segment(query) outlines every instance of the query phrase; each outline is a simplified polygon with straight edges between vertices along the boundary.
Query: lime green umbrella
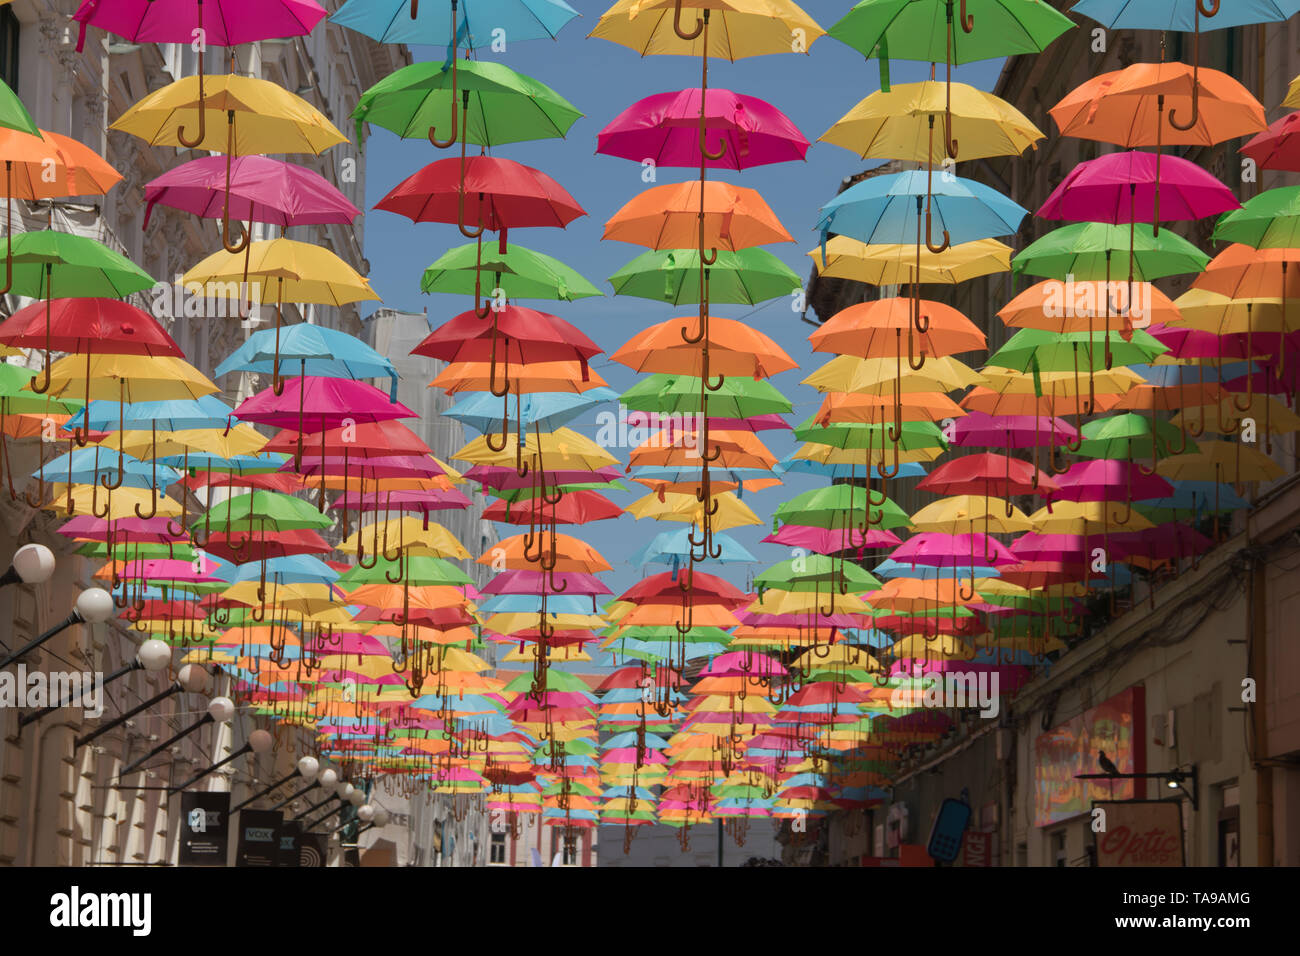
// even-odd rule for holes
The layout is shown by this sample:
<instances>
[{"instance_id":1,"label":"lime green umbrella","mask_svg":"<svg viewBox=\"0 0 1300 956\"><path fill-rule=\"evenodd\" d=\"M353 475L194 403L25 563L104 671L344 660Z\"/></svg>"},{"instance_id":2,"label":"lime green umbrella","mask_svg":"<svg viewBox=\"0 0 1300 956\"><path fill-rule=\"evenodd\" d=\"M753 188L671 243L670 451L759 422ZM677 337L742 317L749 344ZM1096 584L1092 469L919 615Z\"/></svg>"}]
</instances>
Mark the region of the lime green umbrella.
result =
<instances>
[{"instance_id":1,"label":"lime green umbrella","mask_svg":"<svg viewBox=\"0 0 1300 956\"><path fill-rule=\"evenodd\" d=\"M445 559L424 555L412 555L404 552L398 560L389 560L381 555L373 568L364 568L358 565L351 568L336 580L335 585L346 591L350 591L364 584L400 582L410 587L435 586L462 586L474 583L465 573ZM319 514L314 507L309 506L314 514Z\"/></svg>"},{"instance_id":2,"label":"lime green umbrella","mask_svg":"<svg viewBox=\"0 0 1300 956\"><path fill-rule=\"evenodd\" d=\"M861 514L866 507L867 494L865 490L848 484L838 484L823 488L817 488L801 494L779 506L775 511L774 522L834 530L857 526L863 521ZM910 527L910 517L888 497L881 503L873 498L871 504L872 512L881 514L880 521L873 522L874 526L883 530L900 527Z\"/></svg>"},{"instance_id":3,"label":"lime green umbrella","mask_svg":"<svg viewBox=\"0 0 1300 956\"><path fill-rule=\"evenodd\" d=\"M904 422L899 436L896 442L885 434L894 427L893 423L833 423L823 426L813 416L794 430L794 436L800 440L846 449L880 449L885 447L887 441L893 442L901 450L915 450L925 448L936 448L949 449L939 426L933 422L921 421Z\"/></svg>"},{"instance_id":4,"label":"lime green umbrella","mask_svg":"<svg viewBox=\"0 0 1300 956\"><path fill-rule=\"evenodd\" d=\"M36 136L40 135L38 127L17 95L6 83L0 80L0 126Z\"/></svg>"},{"instance_id":5,"label":"lime green umbrella","mask_svg":"<svg viewBox=\"0 0 1300 956\"><path fill-rule=\"evenodd\" d=\"M1080 222L1058 228L1040 238L1012 258L1012 272L1062 280L1069 274L1079 281L1113 280L1128 277L1135 281L1149 281L1173 275L1202 272L1210 258L1188 241L1165 228L1156 237L1150 224L1115 225L1104 223Z\"/></svg>"},{"instance_id":6,"label":"lime green umbrella","mask_svg":"<svg viewBox=\"0 0 1300 956\"><path fill-rule=\"evenodd\" d=\"M854 592L878 589L884 585L874 576L859 566L851 562L837 560L823 555L808 555L785 560L754 576L754 584L760 591L770 589L795 592L825 591L827 583L838 583L842 580Z\"/></svg>"},{"instance_id":7,"label":"lime green umbrella","mask_svg":"<svg viewBox=\"0 0 1300 956\"><path fill-rule=\"evenodd\" d=\"M727 376L719 390L709 394L708 407L710 416L724 418L746 418L759 415L790 413L793 404L765 379L757 380L740 376ZM700 411L700 379L696 377L657 373L648 376L622 394L620 400L625 407L634 411L673 413L694 413Z\"/></svg>"},{"instance_id":8,"label":"lime green umbrella","mask_svg":"<svg viewBox=\"0 0 1300 956\"><path fill-rule=\"evenodd\" d=\"M1116 363L1123 365L1148 364L1158 356L1168 351L1168 347L1140 328L1133 330L1128 341L1117 331L1106 331L1058 333L1025 327L1018 331L986 361L988 365L1025 372L1038 371L1057 372L1074 370L1091 372Z\"/></svg>"},{"instance_id":9,"label":"lime green umbrella","mask_svg":"<svg viewBox=\"0 0 1300 956\"><path fill-rule=\"evenodd\" d=\"M421 292L471 295L484 286L488 293L499 286L509 300L532 298L571 301L586 297L601 296L602 292L580 274L559 260L512 242L505 254L499 253L497 244L484 249L481 241L449 249L425 270L421 283Z\"/></svg>"},{"instance_id":10,"label":"lime green umbrella","mask_svg":"<svg viewBox=\"0 0 1300 956\"><path fill-rule=\"evenodd\" d=\"M1137 413L1124 413L1100 419L1084 424L1081 429L1082 439L1073 451L1077 456L1100 459L1133 459L1175 454L1170 449L1180 447L1184 438L1179 428L1166 421L1151 421ZM1187 453L1194 453L1196 448L1188 448Z\"/></svg>"},{"instance_id":11,"label":"lime green umbrella","mask_svg":"<svg viewBox=\"0 0 1300 956\"><path fill-rule=\"evenodd\" d=\"M154 279L124 256L98 241L87 237L49 230L17 234L12 240L14 275L11 293L36 298L101 297L121 298L154 287Z\"/></svg>"},{"instance_id":12,"label":"lime green umbrella","mask_svg":"<svg viewBox=\"0 0 1300 956\"><path fill-rule=\"evenodd\" d=\"M77 400L47 398L24 389L36 374L35 370L0 361L0 414L69 414L82 407L84 403Z\"/></svg>"},{"instance_id":13,"label":"lime green umbrella","mask_svg":"<svg viewBox=\"0 0 1300 956\"><path fill-rule=\"evenodd\" d=\"M757 246L736 251L718 251L716 262L707 266L708 301L715 303L755 304L789 294L803 285L800 277L771 253ZM700 255L696 249L649 250L630 262L609 278L616 295L627 295L675 304L694 304L699 302L699 285Z\"/></svg>"},{"instance_id":14,"label":"lime green umbrella","mask_svg":"<svg viewBox=\"0 0 1300 956\"><path fill-rule=\"evenodd\" d=\"M547 668L547 691L570 692L590 694L592 689L579 675L556 668ZM502 692L529 692L533 686L534 676L531 670L521 673L502 688Z\"/></svg>"},{"instance_id":15,"label":"lime green umbrella","mask_svg":"<svg viewBox=\"0 0 1300 956\"><path fill-rule=\"evenodd\" d=\"M106 541L84 542L74 553L88 557L107 559L115 558L119 561L128 561L140 559L159 559L193 561L198 552L188 544L177 542L173 543L155 542L135 542L115 546L110 552Z\"/></svg>"},{"instance_id":16,"label":"lime green umbrella","mask_svg":"<svg viewBox=\"0 0 1300 956\"><path fill-rule=\"evenodd\" d=\"M1241 208L1225 213L1218 221L1211 238L1217 242L1240 243L1259 249L1272 248L1300 248L1300 186L1288 186L1268 190L1246 201Z\"/></svg>"},{"instance_id":17,"label":"lime green umbrella","mask_svg":"<svg viewBox=\"0 0 1300 956\"><path fill-rule=\"evenodd\" d=\"M191 529L197 531L200 525L221 532L305 529L319 529L331 527L333 519L320 513L317 507L303 499L272 491L254 489L251 493L234 496L213 506L203 518L195 522Z\"/></svg>"},{"instance_id":18,"label":"lime green umbrella","mask_svg":"<svg viewBox=\"0 0 1300 956\"><path fill-rule=\"evenodd\" d=\"M1042 0L862 0L828 30L828 34L869 58L876 57L958 64L999 57L1042 52L1054 39L1076 24ZM950 35L949 24L956 25Z\"/></svg>"},{"instance_id":19,"label":"lime green umbrella","mask_svg":"<svg viewBox=\"0 0 1300 956\"><path fill-rule=\"evenodd\" d=\"M384 127L404 138L429 138L442 147L460 138L465 142L485 146L564 136L575 121L584 114L545 84L494 61L457 61L457 71L445 70L437 59L414 64L396 71L364 92L351 116L356 120L358 143L364 139L363 123L369 122ZM438 143L435 134L445 132L448 138ZM453 83L458 83L459 89L453 94Z\"/></svg>"}]
</instances>

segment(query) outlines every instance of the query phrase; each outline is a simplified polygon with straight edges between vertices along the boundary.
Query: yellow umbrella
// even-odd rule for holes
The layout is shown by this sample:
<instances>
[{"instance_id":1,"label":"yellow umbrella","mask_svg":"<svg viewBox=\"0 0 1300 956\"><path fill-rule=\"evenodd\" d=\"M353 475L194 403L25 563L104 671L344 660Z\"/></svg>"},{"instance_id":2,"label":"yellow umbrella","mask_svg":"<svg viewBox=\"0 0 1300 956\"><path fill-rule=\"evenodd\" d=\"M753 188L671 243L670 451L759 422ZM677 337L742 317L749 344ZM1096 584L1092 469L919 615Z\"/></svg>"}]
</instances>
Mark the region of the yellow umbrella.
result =
<instances>
[{"instance_id":1,"label":"yellow umbrella","mask_svg":"<svg viewBox=\"0 0 1300 956\"><path fill-rule=\"evenodd\" d=\"M552 432L545 432L524 438L522 449L524 455L540 455L547 469L564 470L593 470L618 464L618 460L591 439L567 428L560 428ZM452 456L454 460L467 461L474 465L503 466L516 464L520 449L518 435L510 435L500 452L488 446L487 436L482 436L470 442Z\"/></svg>"},{"instance_id":2,"label":"yellow umbrella","mask_svg":"<svg viewBox=\"0 0 1300 956\"><path fill-rule=\"evenodd\" d=\"M79 355L69 355L55 362L51 367L49 388L46 393L51 397L85 398L89 401L99 400L123 403L194 399L219 391L218 387L186 361L177 357L115 354L89 354L84 359ZM30 383L23 389L30 390Z\"/></svg>"},{"instance_id":3,"label":"yellow umbrella","mask_svg":"<svg viewBox=\"0 0 1300 956\"><path fill-rule=\"evenodd\" d=\"M849 355L841 355L831 360L803 380L802 384L810 385L821 392L859 392L878 395L890 394L897 390L904 392L945 392L985 383L982 375L955 359L949 356L929 358L920 371L905 367L900 371L896 358L861 358Z\"/></svg>"},{"instance_id":4,"label":"yellow umbrella","mask_svg":"<svg viewBox=\"0 0 1300 956\"><path fill-rule=\"evenodd\" d=\"M357 552L366 536L375 542L383 541L395 545L399 550L416 555L429 555L442 558L469 559L471 555L449 530L439 524L430 522L426 530L423 520L410 516L399 518L372 522L362 527L339 543L336 550Z\"/></svg>"},{"instance_id":5,"label":"yellow umbrella","mask_svg":"<svg viewBox=\"0 0 1300 956\"><path fill-rule=\"evenodd\" d=\"M257 455L269 440L249 425L240 423L226 431L220 428L154 432L134 430L111 433L99 443L104 448L125 453L142 460L183 454L191 450L225 458L241 455Z\"/></svg>"},{"instance_id":6,"label":"yellow umbrella","mask_svg":"<svg viewBox=\"0 0 1300 956\"><path fill-rule=\"evenodd\" d=\"M828 606L834 609L828 613L865 613L868 609L861 599L852 594L840 594L832 586L827 594L820 594L814 591L789 592L772 589L766 591L747 608L750 613L783 615L789 614L816 613Z\"/></svg>"},{"instance_id":7,"label":"yellow umbrella","mask_svg":"<svg viewBox=\"0 0 1300 956\"><path fill-rule=\"evenodd\" d=\"M826 278L842 278L874 285L899 285L917 282L918 246L907 244L881 244L869 245L845 236L834 236L827 242L824 257L820 247L809 252L820 275ZM919 248L920 283L925 284L955 284L986 275L1009 271L1013 249L993 238L952 245L941 253L932 253L923 243Z\"/></svg>"},{"instance_id":8,"label":"yellow umbrella","mask_svg":"<svg viewBox=\"0 0 1300 956\"><path fill-rule=\"evenodd\" d=\"M645 496L632 503L625 510L636 518L650 517L659 520L699 523L703 516L704 504L694 494L667 492L662 496L653 493ZM718 531L745 525L762 525L763 521L731 491L711 496L718 508L712 517L712 528Z\"/></svg>"},{"instance_id":9,"label":"yellow umbrella","mask_svg":"<svg viewBox=\"0 0 1300 956\"><path fill-rule=\"evenodd\" d=\"M1157 465L1157 473L1171 479L1222 482L1231 480L1239 486L1245 481L1267 481L1277 479L1285 473L1281 466L1262 452L1239 441L1198 441L1198 451L1164 458Z\"/></svg>"},{"instance_id":10,"label":"yellow umbrella","mask_svg":"<svg viewBox=\"0 0 1300 956\"><path fill-rule=\"evenodd\" d=\"M281 304L285 301L339 306L357 302L380 299L367 280L329 249L308 243L282 238L253 242L245 253L218 251L191 268L183 277L185 287L200 286L208 297L236 299L241 297L240 282L247 281L250 294L256 290L257 297L264 303L273 299Z\"/></svg>"},{"instance_id":11,"label":"yellow umbrella","mask_svg":"<svg viewBox=\"0 0 1300 956\"><path fill-rule=\"evenodd\" d=\"M589 36L605 39L633 49L642 56L660 54L717 56L733 61L744 57L791 52L804 53L825 31L800 8L788 0L621 0L602 15Z\"/></svg>"},{"instance_id":12,"label":"yellow umbrella","mask_svg":"<svg viewBox=\"0 0 1300 956\"><path fill-rule=\"evenodd\" d=\"M1013 505L1009 516L1006 512L1007 503L1004 499L974 495L960 495L937 500L916 512L910 520L917 531L943 533L956 535L974 533L977 524L983 524L983 533L1016 534L1034 531L1034 525L1030 518Z\"/></svg>"},{"instance_id":13,"label":"yellow umbrella","mask_svg":"<svg viewBox=\"0 0 1300 956\"><path fill-rule=\"evenodd\" d=\"M889 91L877 91L862 99L818 140L840 146L864 158L892 159L924 163L942 163L948 156L942 118L946 110L946 84L934 80L894 85ZM960 142L962 161L984 157L1021 154L1046 136L1027 117L1004 99L960 82L951 85L951 136ZM938 127L937 137L931 134Z\"/></svg>"},{"instance_id":14,"label":"yellow umbrella","mask_svg":"<svg viewBox=\"0 0 1300 956\"><path fill-rule=\"evenodd\" d=\"M206 77L206 91L202 91L199 77L185 77L144 96L108 128L139 137L154 146L169 146L238 155L300 153L318 154L348 140L326 116L302 98L267 80L235 75ZM190 141L185 133L197 134L198 139Z\"/></svg>"},{"instance_id":15,"label":"yellow umbrella","mask_svg":"<svg viewBox=\"0 0 1300 956\"><path fill-rule=\"evenodd\" d=\"M70 516L80 514L92 515L112 521L124 518L135 518L137 514L136 508L142 511L154 502L154 493L153 489L127 486L108 491L98 484L91 485L62 483L52 485L52 500L42 508ZM181 505L172 499L160 494L157 498L158 514L172 516L181 514Z\"/></svg>"},{"instance_id":16,"label":"yellow umbrella","mask_svg":"<svg viewBox=\"0 0 1300 956\"><path fill-rule=\"evenodd\" d=\"M1050 511L1046 506L1029 516L1039 534L1053 534L1090 535L1111 530L1135 531L1148 529L1155 526L1138 512L1132 511L1128 503L1112 502L1082 502L1058 501L1052 504ZM1131 511L1126 520L1126 513Z\"/></svg>"}]
</instances>

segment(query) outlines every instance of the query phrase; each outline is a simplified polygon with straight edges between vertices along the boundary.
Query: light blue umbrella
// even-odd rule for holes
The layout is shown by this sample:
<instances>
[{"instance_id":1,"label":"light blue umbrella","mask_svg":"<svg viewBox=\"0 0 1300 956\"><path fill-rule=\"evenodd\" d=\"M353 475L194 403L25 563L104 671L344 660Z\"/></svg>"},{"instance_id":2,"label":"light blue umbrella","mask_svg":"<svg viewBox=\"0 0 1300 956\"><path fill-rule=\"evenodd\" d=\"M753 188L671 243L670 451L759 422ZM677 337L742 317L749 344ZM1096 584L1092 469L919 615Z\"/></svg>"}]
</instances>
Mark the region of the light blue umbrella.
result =
<instances>
[{"instance_id":1,"label":"light blue umbrella","mask_svg":"<svg viewBox=\"0 0 1300 956\"><path fill-rule=\"evenodd\" d=\"M480 603L478 608L483 614L506 613L535 613L540 610L542 599L541 595L513 594L504 594L494 596ZM552 614L563 613L590 614L592 601L591 596L558 595L552 593L546 597L548 613Z\"/></svg>"},{"instance_id":2,"label":"light blue umbrella","mask_svg":"<svg viewBox=\"0 0 1300 956\"><path fill-rule=\"evenodd\" d=\"M555 37L562 28L580 14L562 0L460 0L454 38L452 34L450 4L445 0L348 0L329 18L332 22L359 32L382 43L424 45L442 48L455 46L474 49L490 46L499 35L511 42Z\"/></svg>"},{"instance_id":3,"label":"light blue umbrella","mask_svg":"<svg viewBox=\"0 0 1300 956\"><path fill-rule=\"evenodd\" d=\"M1135 29L1161 31L1193 32L1198 26L1195 11L1197 0L1081 0L1072 7L1070 12L1086 16L1101 23L1109 29ZM1217 30L1260 23L1285 21L1300 11L1300 0L1225 0L1213 17L1201 17L1198 24L1201 30Z\"/></svg>"},{"instance_id":4,"label":"light blue umbrella","mask_svg":"<svg viewBox=\"0 0 1300 956\"><path fill-rule=\"evenodd\" d=\"M78 426L84 426L88 416L90 429L96 431L114 431L121 427L126 430L147 430L153 426L162 431L214 428L225 428L230 420L233 409L214 395L206 395L194 400L170 400L128 403L122 408L118 402L93 400L87 408L79 410L63 427L69 431Z\"/></svg>"},{"instance_id":5,"label":"light blue umbrella","mask_svg":"<svg viewBox=\"0 0 1300 956\"><path fill-rule=\"evenodd\" d=\"M905 577L929 581L937 579L952 579L972 576L972 568L967 565L955 567L938 567L920 564L900 563L890 559L886 559L872 569L874 574L883 578ZM976 566L973 570L973 576L982 578L997 577L1001 574L996 568Z\"/></svg>"},{"instance_id":6,"label":"light blue umbrella","mask_svg":"<svg viewBox=\"0 0 1300 956\"><path fill-rule=\"evenodd\" d=\"M300 554L266 559L265 564L266 581L280 584L303 583L320 583L332 585L339 575L333 568L312 555ZM249 561L217 572L218 576L235 583L261 580L263 561Z\"/></svg>"},{"instance_id":7,"label":"light blue umbrella","mask_svg":"<svg viewBox=\"0 0 1300 956\"><path fill-rule=\"evenodd\" d=\"M542 431L551 432L568 423L598 405L618 399L618 394L611 389L601 386L580 394L542 392L523 395L519 405L519 417L526 430L536 423ZM488 393L476 393L460 400L442 414L485 434L500 430L502 415L501 399Z\"/></svg>"},{"instance_id":8,"label":"light blue umbrella","mask_svg":"<svg viewBox=\"0 0 1300 956\"><path fill-rule=\"evenodd\" d=\"M607 739L601 746L603 750L633 747L637 745L637 732L630 731L614 735ZM651 732L646 732L644 739L644 746L653 749L665 749L670 745L667 740ZM641 690L633 688L639 695Z\"/></svg>"},{"instance_id":9,"label":"light blue umbrella","mask_svg":"<svg viewBox=\"0 0 1300 956\"><path fill-rule=\"evenodd\" d=\"M234 371L247 371L265 374L274 374L278 354L280 374L353 379L390 378L390 400L396 401L398 374L392 362L359 339L334 329L308 323L300 323L276 329L267 329L255 333L216 368L215 375L219 377Z\"/></svg>"},{"instance_id":10,"label":"light blue umbrella","mask_svg":"<svg viewBox=\"0 0 1300 956\"><path fill-rule=\"evenodd\" d=\"M942 233L954 244L1015 234L1028 211L995 190L975 181L949 175L928 176L926 171L914 170L864 180L840 194L822 207L822 215L816 226L824 243L830 232L871 244L909 244L927 240L924 214L927 207L927 178L932 192L928 206L932 220L932 236L936 246Z\"/></svg>"},{"instance_id":11,"label":"light blue umbrella","mask_svg":"<svg viewBox=\"0 0 1300 956\"><path fill-rule=\"evenodd\" d=\"M684 528L676 530L661 532L644 547L629 558L629 563L633 565L656 563L679 567L688 562L692 547L689 540L692 529ZM730 536L720 532L713 535L713 544L721 549L721 557L708 559L720 563L756 563L757 559Z\"/></svg>"},{"instance_id":12,"label":"light blue umbrella","mask_svg":"<svg viewBox=\"0 0 1300 956\"><path fill-rule=\"evenodd\" d=\"M127 487L163 489L180 478L180 473L172 468L143 461L101 446L76 449L44 464L41 470L31 473L33 478L44 476L46 481L65 482L76 484L96 484L104 477L114 481L119 475L119 462L120 458L122 485Z\"/></svg>"},{"instance_id":13,"label":"light blue umbrella","mask_svg":"<svg viewBox=\"0 0 1300 956\"><path fill-rule=\"evenodd\" d=\"M773 467L773 474L780 475L789 473L808 474L831 479L855 477L860 478L865 474L861 465L839 464L829 464L802 459L796 459L786 456ZM928 473L920 463L901 463L896 477L902 478L923 476ZM879 469L873 465L871 471L873 478L880 478Z\"/></svg>"}]
</instances>

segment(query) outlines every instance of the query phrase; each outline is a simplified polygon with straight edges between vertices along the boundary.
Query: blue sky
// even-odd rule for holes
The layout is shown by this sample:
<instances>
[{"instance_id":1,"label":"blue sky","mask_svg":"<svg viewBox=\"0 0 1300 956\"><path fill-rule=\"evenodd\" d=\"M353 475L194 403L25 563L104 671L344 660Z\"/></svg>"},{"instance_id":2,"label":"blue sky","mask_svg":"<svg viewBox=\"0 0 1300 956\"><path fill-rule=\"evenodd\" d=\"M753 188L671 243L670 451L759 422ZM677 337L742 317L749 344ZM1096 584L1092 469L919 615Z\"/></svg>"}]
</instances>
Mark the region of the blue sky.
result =
<instances>
[{"instance_id":1,"label":"blue sky","mask_svg":"<svg viewBox=\"0 0 1300 956\"><path fill-rule=\"evenodd\" d=\"M624 243L600 240L605 221L646 185L639 164L594 153L598 131L632 103L651 94L699 86L699 60L685 57L640 57L630 49L586 36L608 4L569 0L583 15L565 28L557 40L510 44L504 53L478 52L548 84L585 113L564 138L512 144L492 152L543 170L561 183L589 213L563 229L512 230L510 239L563 260L608 293L606 278L645 249ZM809 53L710 62L709 85L762 98L785 112L813 144L805 161L709 175L758 190L796 241L767 247L802 277L808 276L819 207L835 195L840 180L871 165L840 147L815 142L842 114L879 87L879 67L840 42L824 36L813 44ZM406 140L374 127L368 139L366 253L372 267L370 277L385 306L414 312L427 308L435 325L470 307L467 297L421 294L418 283L425 268L447 249L465 242L453 225L411 223L405 218L370 208L391 188L424 165L450 155L421 140ZM820 397L799 381L830 356L812 353L806 337L811 331L784 297L756 308L716 305L712 314L743 320L776 340L801 367L774 377L773 382L794 404L793 425L814 412ZM690 311L642 299L610 295L571 303L530 300L523 303L572 321L609 354L644 327ZM681 526L624 517L571 529L602 552L615 570L604 578L617 593L643 576L626 559L656 533ZM743 586L747 567L755 571L789 557L782 547L757 543L771 530L770 516L779 503L824 481L794 475L783 486L743 497L767 525L729 532L759 559L759 564L704 568ZM954 78L990 90L1002 67L1001 59L955 68ZM826 29L852 7L848 0L808 0L801 6ZM641 377L601 356L591 364L620 392ZM891 62L892 83L926 79L928 64ZM788 432L763 432L764 440L778 457L796 445ZM660 169L658 183L689 180L690 170ZM594 437L594 414L570 426ZM416 59L441 59L445 51L417 47ZM625 507L640 494L612 494ZM626 463L628 448L613 451ZM645 573L667 570L653 565Z\"/></svg>"}]
</instances>

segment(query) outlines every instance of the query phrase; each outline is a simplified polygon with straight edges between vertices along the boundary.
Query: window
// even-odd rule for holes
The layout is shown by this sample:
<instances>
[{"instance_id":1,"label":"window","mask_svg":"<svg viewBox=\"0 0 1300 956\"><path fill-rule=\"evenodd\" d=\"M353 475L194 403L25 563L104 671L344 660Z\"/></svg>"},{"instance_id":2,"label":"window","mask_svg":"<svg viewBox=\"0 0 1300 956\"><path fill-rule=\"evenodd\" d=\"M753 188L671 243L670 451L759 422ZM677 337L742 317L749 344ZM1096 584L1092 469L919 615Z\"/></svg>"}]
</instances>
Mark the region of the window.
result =
<instances>
[{"instance_id":1,"label":"window","mask_svg":"<svg viewBox=\"0 0 1300 956\"><path fill-rule=\"evenodd\" d=\"M503 833L491 833L490 844L489 863L498 865L505 864L507 859L506 846L506 835Z\"/></svg>"},{"instance_id":2,"label":"window","mask_svg":"<svg viewBox=\"0 0 1300 956\"><path fill-rule=\"evenodd\" d=\"M1063 829L1055 832L1050 835L1050 844L1051 850L1050 865L1062 868L1067 867L1066 839L1066 831Z\"/></svg>"},{"instance_id":3,"label":"window","mask_svg":"<svg viewBox=\"0 0 1300 956\"><path fill-rule=\"evenodd\" d=\"M578 866L578 846L581 836L575 835L571 844L566 842L563 835L562 828L555 828L561 832L552 832L552 865Z\"/></svg>"},{"instance_id":4,"label":"window","mask_svg":"<svg viewBox=\"0 0 1300 956\"><path fill-rule=\"evenodd\" d=\"M12 9L7 6L0 10L0 79L17 92L19 71L19 22Z\"/></svg>"}]
</instances>

